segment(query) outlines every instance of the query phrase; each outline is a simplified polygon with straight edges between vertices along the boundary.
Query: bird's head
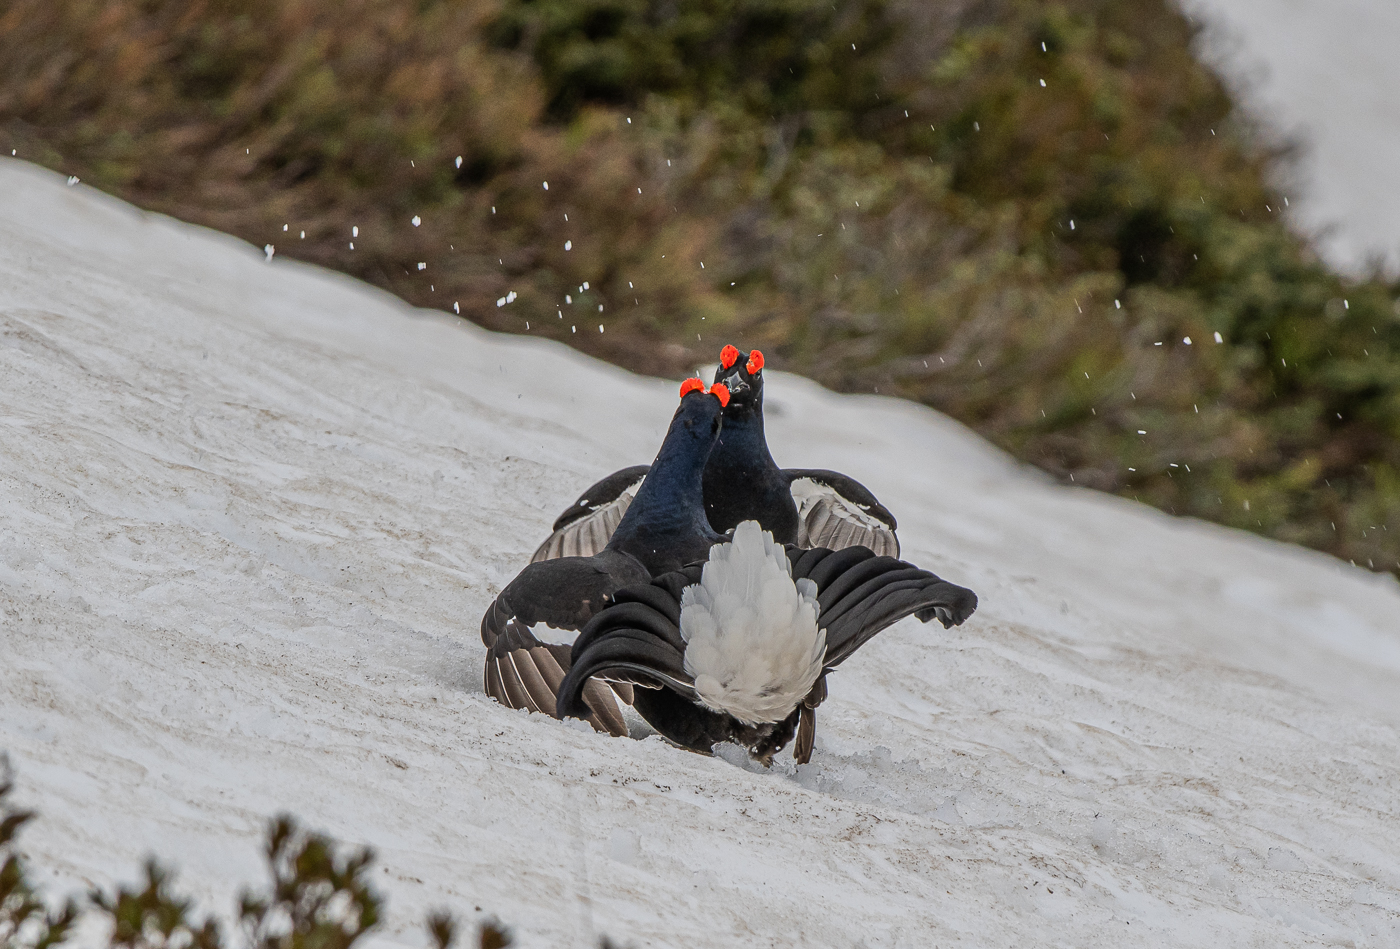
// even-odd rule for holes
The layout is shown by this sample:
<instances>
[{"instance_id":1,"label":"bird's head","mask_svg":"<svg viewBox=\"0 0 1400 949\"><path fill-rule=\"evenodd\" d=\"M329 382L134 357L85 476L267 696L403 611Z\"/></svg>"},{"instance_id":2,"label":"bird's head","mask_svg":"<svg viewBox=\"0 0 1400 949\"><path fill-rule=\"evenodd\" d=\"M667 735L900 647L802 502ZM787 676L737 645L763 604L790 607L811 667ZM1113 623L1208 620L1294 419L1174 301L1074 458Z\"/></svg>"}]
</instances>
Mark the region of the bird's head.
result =
<instances>
[{"instance_id":1,"label":"bird's head","mask_svg":"<svg viewBox=\"0 0 1400 949\"><path fill-rule=\"evenodd\" d=\"M680 403L673 422L682 422L685 428L700 438L713 438L718 434L724 410L731 400L730 390L723 382L717 382L707 387L700 378L689 378L682 383L680 389Z\"/></svg>"},{"instance_id":2,"label":"bird's head","mask_svg":"<svg viewBox=\"0 0 1400 949\"><path fill-rule=\"evenodd\" d=\"M762 409L764 355L758 350L752 350L746 358L735 346L726 345L721 352L719 366L715 373L714 382L728 386L730 398L725 414L730 417Z\"/></svg>"}]
</instances>

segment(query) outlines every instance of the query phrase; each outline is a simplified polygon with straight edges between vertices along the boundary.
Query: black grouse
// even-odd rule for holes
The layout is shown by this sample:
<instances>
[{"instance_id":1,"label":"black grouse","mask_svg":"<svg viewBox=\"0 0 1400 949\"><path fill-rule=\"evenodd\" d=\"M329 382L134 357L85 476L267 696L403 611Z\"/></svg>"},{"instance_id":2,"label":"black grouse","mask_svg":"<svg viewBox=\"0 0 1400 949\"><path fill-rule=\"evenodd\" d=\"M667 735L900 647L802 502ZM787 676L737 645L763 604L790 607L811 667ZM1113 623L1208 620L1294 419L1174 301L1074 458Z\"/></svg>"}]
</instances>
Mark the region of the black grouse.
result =
<instances>
[{"instance_id":1,"label":"black grouse","mask_svg":"<svg viewBox=\"0 0 1400 949\"><path fill-rule=\"evenodd\" d=\"M566 556L530 564L501 591L481 619L481 635L488 652L485 669L485 690L504 705L555 714L555 695L569 665L569 644L544 644L530 629L540 623L561 630L578 630L608 604L617 590L703 559L721 538L708 522L700 505L702 470L721 429L723 407L730 397L723 383L707 388L700 379L689 379L680 388L680 402L649 475L604 546L587 556ZM610 689L598 682L581 687L579 700L592 709L588 717L596 727L621 736L627 731ZM620 687L623 700L631 702L630 689Z\"/></svg>"}]
</instances>

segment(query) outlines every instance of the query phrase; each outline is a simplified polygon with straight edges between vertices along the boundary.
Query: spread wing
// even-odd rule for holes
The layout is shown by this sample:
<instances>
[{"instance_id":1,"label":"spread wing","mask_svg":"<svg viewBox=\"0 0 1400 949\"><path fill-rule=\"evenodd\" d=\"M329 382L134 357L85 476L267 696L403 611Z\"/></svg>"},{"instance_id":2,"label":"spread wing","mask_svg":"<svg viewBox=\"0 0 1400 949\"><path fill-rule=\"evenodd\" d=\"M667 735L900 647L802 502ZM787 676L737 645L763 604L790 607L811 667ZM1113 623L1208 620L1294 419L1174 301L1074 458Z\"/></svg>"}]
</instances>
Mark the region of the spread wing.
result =
<instances>
[{"instance_id":1,"label":"spread wing","mask_svg":"<svg viewBox=\"0 0 1400 949\"><path fill-rule=\"evenodd\" d=\"M937 618L946 628L963 623L976 609L978 599L973 591L942 580L937 575L890 556L881 556L864 547L850 547L837 551L821 548L805 550L792 545L786 549L794 579L807 578L817 585L818 622L827 632L827 652L823 667L829 672L885 628L912 614L925 622Z\"/></svg>"},{"instance_id":2,"label":"spread wing","mask_svg":"<svg viewBox=\"0 0 1400 949\"><path fill-rule=\"evenodd\" d=\"M544 644L528 629L512 619L489 649L485 666L485 686L488 694L507 707L543 713L552 717L556 715L556 694L570 666L570 644ZM618 697L630 704L633 696L629 685L612 686L591 679L584 683L581 699L587 710L583 716L596 729L617 737L629 735L617 701Z\"/></svg>"},{"instance_id":3,"label":"spread wing","mask_svg":"<svg viewBox=\"0 0 1400 949\"><path fill-rule=\"evenodd\" d=\"M795 580L804 577L817 584L818 622L826 631L827 645L823 674L800 704L793 756L799 764L809 762L814 746L817 708L827 696L826 675L876 634L904 617L914 615L924 622L937 618L946 627L961 624L976 609L977 596L970 590L948 583L930 572L889 556L880 556L864 546L849 547L836 551L820 548L806 550L791 545L786 550Z\"/></svg>"},{"instance_id":4,"label":"spread wing","mask_svg":"<svg viewBox=\"0 0 1400 949\"><path fill-rule=\"evenodd\" d=\"M554 522L551 535L540 545L531 558L531 563L563 557L586 557L598 553L605 547L629 506L649 468L646 464L620 469L591 486Z\"/></svg>"},{"instance_id":5,"label":"spread wing","mask_svg":"<svg viewBox=\"0 0 1400 949\"><path fill-rule=\"evenodd\" d=\"M807 548L823 547L837 549L855 546L867 547L877 554L897 557L899 553L895 518L862 484L840 473L821 469L785 469L784 474L788 476L794 501L798 508L798 527L797 546Z\"/></svg>"},{"instance_id":6,"label":"spread wing","mask_svg":"<svg viewBox=\"0 0 1400 949\"><path fill-rule=\"evenodd\" d=\"M570 646L540 642L530 627L542 624L562 630L578 630L609 604L620 587L645 581L649 575L632 557L611 550L592 557L567 557L529 565L496 597L481 619L481 637L488 650L484 678L487 693L506 706L555 715L555 695L570 666ZM582 715L598 729L617 736L628 734L613 692L630 703L632 696L626 686L613 690L598 682L585 682L580 694L587 711Z\"/></svg>"}]
</instances>

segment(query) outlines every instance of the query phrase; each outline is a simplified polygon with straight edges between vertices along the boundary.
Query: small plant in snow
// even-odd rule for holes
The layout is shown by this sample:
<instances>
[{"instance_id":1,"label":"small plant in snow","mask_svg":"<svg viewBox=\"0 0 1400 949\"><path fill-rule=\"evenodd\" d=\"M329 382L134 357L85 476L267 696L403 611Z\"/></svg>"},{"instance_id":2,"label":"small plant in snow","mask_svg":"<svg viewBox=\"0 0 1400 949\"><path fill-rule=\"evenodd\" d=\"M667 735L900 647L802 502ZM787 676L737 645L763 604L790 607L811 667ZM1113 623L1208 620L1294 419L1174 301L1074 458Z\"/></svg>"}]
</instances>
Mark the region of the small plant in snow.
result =
<instances>
[{"instance_id":1,"label":"small plant in snow","mask_svg":"<svg viewBox=\"0 0 1400 949\"><path fill-rule=\"evenodd\" d=\"M26 868L17 851L15 842L19 829L34 817L33 813L15 809L9 804L8 797L13 788L12 772L7 756L0 755L0 945L7 949L46 949L64 942L80 910L71 898L58 912L51 911L36 895L26 875Z\"/></svg>"},{"instance_id":2,"label":"small plant in snow","mask_svg":"<svg viewBox=\"0 0 1400 949\"><path fill-rule=\"evenodd\" d=\"M108 894L96 889L89 894L87 908L71 898L56 912L37 896L15 844L18 830L36 815L10 805L13 782L8 758L0 754L0 949L54 949L67 941L84 910L107 917L110 929L108 949L349 949L379 922L384 900L369 883L374 854L367 848L344 849L329 837L301 829L293 817L282 815L270 822L265 848L271 877L271 890L258 895L245 890L240 897L239 921L243 939L229 939L215 917L195 918L194 900L173 890L173 874L152 857L145 862L142 882ZM444 909L430 913L425 922L433 949L451 949L460 929L457 920ZM505 949L514 943L510 932L494 920L482 922L478 935L480 949Z\"/></svg>"}]
</instances>

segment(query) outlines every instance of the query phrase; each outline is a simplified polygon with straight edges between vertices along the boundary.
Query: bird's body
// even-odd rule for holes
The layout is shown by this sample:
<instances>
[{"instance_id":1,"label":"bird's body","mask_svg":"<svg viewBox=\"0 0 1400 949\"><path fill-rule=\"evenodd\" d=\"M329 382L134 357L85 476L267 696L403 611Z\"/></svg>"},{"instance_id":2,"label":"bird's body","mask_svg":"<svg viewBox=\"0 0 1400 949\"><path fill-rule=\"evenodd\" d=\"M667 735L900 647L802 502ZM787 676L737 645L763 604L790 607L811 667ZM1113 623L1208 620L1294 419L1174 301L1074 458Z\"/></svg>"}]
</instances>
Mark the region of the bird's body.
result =
<instances>
[{"instance_id":1,"label":"bird's body","mask_svg":"<svg viewBox=\"0 0 1400 949\"><path fill-rule=\"evenodd\" d=\"M815 710L826 696L826 675L881 630L905 617L937 618L946 626L960 624L976 609L976 595L912 565L856 546L839 551L779 546L751 520L737 526L733 539L714 545L707 561L618 591L612 602L584 627L572 647L570 668L559 687L556 715L582 715L581 692L591 682L601 680L634 686L634 708L662 735L681 746L707 753L719 741L735 741L764 763L796 736L799 763L810 758L815 734Z\"/></svg>"}]
</instances>

